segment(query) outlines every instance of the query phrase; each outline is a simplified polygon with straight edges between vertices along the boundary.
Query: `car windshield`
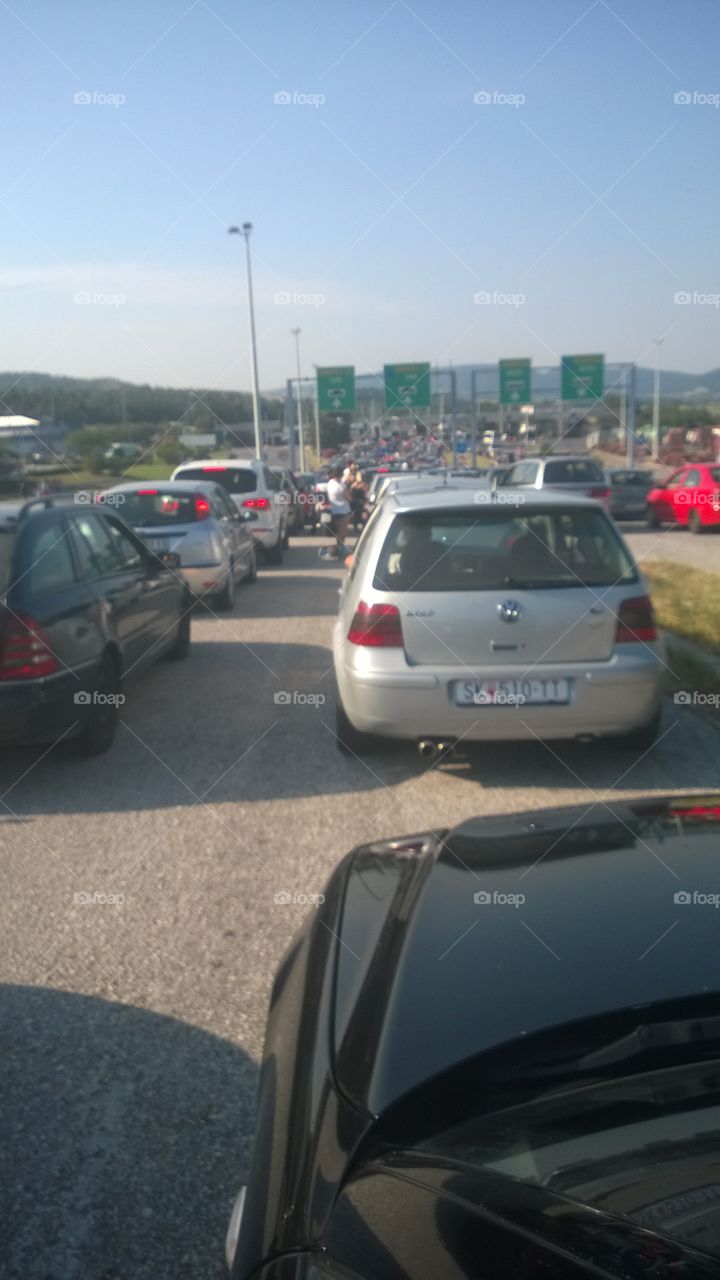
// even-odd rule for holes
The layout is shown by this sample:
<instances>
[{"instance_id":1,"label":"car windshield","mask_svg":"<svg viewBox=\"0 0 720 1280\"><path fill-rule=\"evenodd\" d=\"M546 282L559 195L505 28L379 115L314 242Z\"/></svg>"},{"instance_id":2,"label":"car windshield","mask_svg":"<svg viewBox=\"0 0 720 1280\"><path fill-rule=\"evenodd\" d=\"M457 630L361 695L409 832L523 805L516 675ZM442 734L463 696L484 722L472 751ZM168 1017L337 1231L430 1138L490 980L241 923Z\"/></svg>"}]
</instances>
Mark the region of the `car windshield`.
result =
<instances>
[{"instance_id":1,"label":"car windshield","mask_svg":"<svg viewBox=\"0 0 720 1280\"><path fill-rule=\"evenodd\" d=\"M208 465L188 468L184 468L178 479L206 482L214 482L221 485L231 494L245 494L254 492L257 487L257 479L255 471L249 467L241 468Z\"/></svg>"},{"instance_id":2,"label":"car windshield","mask_svg":"<svg viewBox=\"0 0 720 1280\"><path fill-rule=\"evenodd\" d=\"M434 592L499 589L505 587L550 588L554 587L609 586L636 581L635 568L613 527L602 511L586 508L572 510L547 507L523 515L521 507L476 505L471 509L431 509L399 515L391 525L381 552L373 584L377 590Z\"/></svg>"},{"instance_id":3,"label":"car windshield","mask_svg":"<svg viewBox=\"0 0 720 1280\"><path fill-rule=\"evenodd\" d=\"M118 501L117 511L128 524L144 527L179 525L195 522L197 518L197 494L166 491L160 488L149 487L130 492L118 493L115 498L124 498L121 505Z\"/></svg>"},{"instance_id":4,"label":"car windshield","mask_svg":"<svg viewBox=\"0 0 720 1280\"><path fill-rule=\"evenodd\" d=\"M584 459L573 460L553 461L546 463L544 471L544 482L548 484L567 483L602 483L604 478L602 472L595 462Z\"/></svg>"}]
</instances>

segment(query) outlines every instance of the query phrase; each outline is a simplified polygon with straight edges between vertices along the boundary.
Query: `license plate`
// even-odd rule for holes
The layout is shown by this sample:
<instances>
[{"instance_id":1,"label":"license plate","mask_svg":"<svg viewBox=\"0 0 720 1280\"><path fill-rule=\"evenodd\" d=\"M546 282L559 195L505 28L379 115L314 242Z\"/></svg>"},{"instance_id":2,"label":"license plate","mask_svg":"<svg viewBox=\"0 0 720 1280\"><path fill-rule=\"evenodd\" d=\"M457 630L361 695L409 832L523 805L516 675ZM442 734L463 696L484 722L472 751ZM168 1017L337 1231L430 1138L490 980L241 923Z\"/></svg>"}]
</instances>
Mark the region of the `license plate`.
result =
<instances>
[{"instance_id":1,"label":"license plate","mask_svg":"<svg viewBox=\"0 0 720 1280\"><path fill-rule=\"evenodd\" d=\"M320 523L324 525L330 525L332 522L332 514L329 512L322 512L320 516Z\"/></svg>"},{"instance_id":2,"label":"license plate","mask_svg":"<svg viewBox=\"0 0 720 1280\"><path fill-rule=\"evenodd\" d=\"M517 679L510 678L501 680L474 680L454 681L451 686L452 699L457 706L502 706L517 707L545 705L561 705L570 703L572 681L562 678L534 679Z\"/></svg>"},{"instance_id":3,"label":"license plate","mask_svg":"<svg viewBox=\"0 0 720 1280\"><path fill-rule=\"evenodd\" d=\"M173 539L169 538L159 538L150 536L146 536L145 541L152 551L159 554L168 551L172 548Z\"/></svg>"}]
</instances>

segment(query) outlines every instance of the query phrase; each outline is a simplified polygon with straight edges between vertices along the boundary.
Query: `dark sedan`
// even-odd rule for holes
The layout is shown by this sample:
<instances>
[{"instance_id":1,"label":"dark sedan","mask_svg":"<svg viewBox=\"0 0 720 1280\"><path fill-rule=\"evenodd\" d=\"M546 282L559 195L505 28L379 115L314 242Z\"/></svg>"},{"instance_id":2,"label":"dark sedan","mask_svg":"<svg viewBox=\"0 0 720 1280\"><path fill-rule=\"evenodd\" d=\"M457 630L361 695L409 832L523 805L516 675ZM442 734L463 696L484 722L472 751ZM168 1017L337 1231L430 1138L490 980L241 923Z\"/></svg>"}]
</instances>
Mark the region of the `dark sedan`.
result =
<instances>
[{"instance_id":1,"label":"dark sedan","mask_svg":"<svg viewBox=\"0 0 720 1280\"><path fill-rule=\"evenodd\" d=\"M177 557L165 560L151 551L108 507L77 503L70 506L55 505L50 498L24 504L0 502L0 745L48 743L60 738L72 738L77 749L91 755L107 750L113 741L124 696L124 682L161 656L184 658L189 651L191 596L176 568Z\"/></svg>"},{"instance_id":2,"label":"dark sedan","mask_svg":"<svg viewBox=\"0 0 720 1280\"><path fill-rule=\"evenodd\" d=\"M610 488L610 514L617 519L644 519L647 514L648 495L656 483L651 472L640 469L618 469L608 472Z\"/></svg>"},{"instance_id":3,"label":"dark sedan","mask_svg":"<svg viewBox=\"0 0 720 1280\"><path fill-rule=\"evenodd\" d=\"M720 795L635 799L615 808L588 806L474 819L448 831L421 834L357 848L338 867L278 970L272 994L260 1084L257 1128L247 1187L237 1199L226 1247L233 1280L461 1280L649 1280L709 1280L720 1275L720 980L718 973Z\"/></svg>"}]
</instances>

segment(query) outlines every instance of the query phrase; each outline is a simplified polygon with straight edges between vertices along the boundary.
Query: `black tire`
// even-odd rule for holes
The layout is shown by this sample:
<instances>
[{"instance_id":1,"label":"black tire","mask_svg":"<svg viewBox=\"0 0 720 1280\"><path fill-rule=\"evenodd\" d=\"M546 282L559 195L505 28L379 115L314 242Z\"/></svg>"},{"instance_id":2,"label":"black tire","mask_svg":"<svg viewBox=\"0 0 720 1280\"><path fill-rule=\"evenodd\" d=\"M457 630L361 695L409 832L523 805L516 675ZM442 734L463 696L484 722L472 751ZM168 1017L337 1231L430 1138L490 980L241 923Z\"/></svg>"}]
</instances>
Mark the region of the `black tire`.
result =
<instances>
[{"instance_id":1,"label":"black tire","mask_svg":"<svg viewBox=\"0 0 720 1280\"><path fill-rule=\"evenodd\" d=\"M85 726L73 740L72 747L76 754L84 756L93 756L103 754L109 750L114 740L119 719L119 707L117 702L93 703ZM107 697L121 694L121 683L117 666L111 655L107 652L102 659L96 676L94 692Z\"/></svg>"},{"instance_id":2,"label":"black tire","mask_svg":"<svg viewBox=\"0 0 720 1280\"><path fill-rule=\"evenodd\" d=\"M182 613L178 623L178 628L176 638L172 647L166 654L167 660L182 660L188 657L191 644L191 607L189 599L185 597L182 604Z\"/></svg>"},{"instance_id":3,"label":"black tire","mask_svg":"<svg viewBox=\"0 0 720 1280\"><path fill-rule=\"evenodd\" d=\"M252 551L250 567L243 580L244 584L253 584L257 579L257 559L254 547Z\"/></svg>"},{"instance_id":4,"label":"black tire","mask_svg":"<svg viewBox=\"0 0 720 1280\"><path fill-rule=\"evenodd\" d=\"M215 606L218 611L230 611L234 608L235 600L235 571L234 562L231 561L229 569L225 579L225 584L222 591L215 598Z\"/></svg>"},{"instance_id":5,"label":"black tire","mask_svg":"<svg viewBox=\"0 0 720 1280\"><path fill-rule=\"evenodd\" d=\"M692 509L689 513L688 520L688 527L690 532L695 535L702 535L705 531L705 527L702 522L701 517L696 509Z\"/></svg>"},{"instance_id":6,"label":"black tire","mask_svg":"<svg viewBox=\"0 0 720 1280\"><path fill-rule=\"evenodd\" d=\"M375 745L375 740L372 736L358 730L353 726L346 713L338 696L336 703L336 745L341 754L352 756L359 756L372 750Z\"/></svg>"},{"instance_id":7,"label":"black tire","mask_svg":"<svg viewBox=\"0 0 720 1280\"><path fill-rule=\"evenodd\" d=\"M268 564L279 566L283 563L284 549L282 539L278 535L278 540L274 547L269 548L265 548L265 559Z\"/></svg>"},{"instance_id":8,"label":"black tire","mask_svg":"<svg viewBox=\"0 0 720 1280\"><path fill-rule=\"evenodd\" d=\"M622 736L620 740L622 747L640 752L648 751L653 745L656 739L660 725L662 712L658 711L650 722Z\"/></svg>"},{"instance_id":9,"label":"black tire","mask_svg":"<svg viewBox=\"0 0 720 1280\"><path fill-rule=\"evenodd\" d=\"M646 521L648 529L658 529L661 523L654 508L648 506L647 510Z\"/></svg>"}]
</instances>

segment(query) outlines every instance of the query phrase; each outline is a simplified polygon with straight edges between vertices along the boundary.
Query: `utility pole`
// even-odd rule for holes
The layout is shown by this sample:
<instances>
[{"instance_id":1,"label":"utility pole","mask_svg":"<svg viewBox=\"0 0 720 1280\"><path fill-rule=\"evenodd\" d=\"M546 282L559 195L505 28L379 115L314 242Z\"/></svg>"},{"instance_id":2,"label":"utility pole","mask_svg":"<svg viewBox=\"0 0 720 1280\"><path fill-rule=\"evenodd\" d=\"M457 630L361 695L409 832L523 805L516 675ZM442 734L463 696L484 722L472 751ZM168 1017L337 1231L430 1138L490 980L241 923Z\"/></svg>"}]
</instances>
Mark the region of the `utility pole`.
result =
<instances>
[{"instance_id":1,"label":"utility pole","mask_svg":"<svg viewBox=\"0 0 720 1280\"><path fill-rule=\"evenodd\" d=\"M252 228L251 222L244 222L241 227L231 226L228 230L229 234L242 234L245 240L247 293L249 324L251 344L251 364L253 415L256 456L261 460L263 456L263 448L261 414L259 398L259 387L254 309L250 250L249 239Z\"/></svg>"},{"instance_id":2,"label":"utility pole","mask_svg":"<svg viewBox=\"0 0 720 1280\"><path fill-rule=\"evenodd\" d=\"M295 339L296 351L297 377L297 416L299 439L300 471L305 472L304 429L302 399L302 383L300 353L300 345L299 341L301 330L299 327L290 330Z\"/></svg>"},{"instance_id":3,"label":"utility pole","mask_svg":"<svg viewBox=\"0 0 720 1280\"><path fill-rule=\"evenodd\" d=\"M651 454L653 461L658 462L660 454L660 383L661 361L661 345L664 339L654 339L655 351L654 385L653 400L652 427L652 445Z\"/></svg>"}]
</instances>

